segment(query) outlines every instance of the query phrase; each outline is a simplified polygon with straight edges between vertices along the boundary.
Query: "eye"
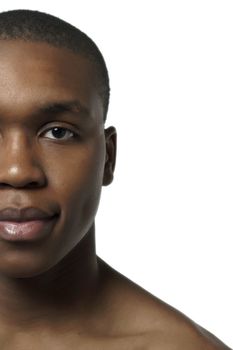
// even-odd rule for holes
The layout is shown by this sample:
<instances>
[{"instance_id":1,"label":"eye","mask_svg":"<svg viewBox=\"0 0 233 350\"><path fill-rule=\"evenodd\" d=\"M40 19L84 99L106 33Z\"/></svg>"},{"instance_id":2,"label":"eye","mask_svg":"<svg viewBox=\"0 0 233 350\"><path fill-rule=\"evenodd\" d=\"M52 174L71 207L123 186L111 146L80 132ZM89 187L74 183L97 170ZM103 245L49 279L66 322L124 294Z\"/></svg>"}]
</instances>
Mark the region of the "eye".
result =
<instances>
[{"instance_id":1,"label":"eye","mask_svg":"<svg viewBox=\"0 0 233 350\"><path fill-rule=\"evenodd\" d=\"M78 136L77 133L74 132L66 128L62 127L52 127L43 133L43 137L44 136L47 138L58 140L67 140L72 139Z\"/></svg>"}]
</instances>

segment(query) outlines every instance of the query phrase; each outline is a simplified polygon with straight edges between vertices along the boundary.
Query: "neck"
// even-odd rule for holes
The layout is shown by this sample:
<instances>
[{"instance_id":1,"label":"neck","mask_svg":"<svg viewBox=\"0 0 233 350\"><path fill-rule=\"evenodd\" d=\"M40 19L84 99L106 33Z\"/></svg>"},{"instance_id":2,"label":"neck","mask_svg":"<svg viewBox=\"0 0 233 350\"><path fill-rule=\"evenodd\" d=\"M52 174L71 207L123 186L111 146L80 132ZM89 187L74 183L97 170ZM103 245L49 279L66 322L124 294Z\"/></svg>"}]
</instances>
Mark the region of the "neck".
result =
<instances>
[{"instance_id":1,"label":"neck","mask_svg":"<svg viewBox=\"0 0 233 350\"><path fill-rule=\"evenodd\" d=\"M93 295L96 293L98 284L98 268L95 247L95 234L93 226L79 244L61 261L55 266L48 271L38 276L27 278L11 278L0 275L0 324L10 325L14 326L21 325L31 325L37 323L53 322L63 317L63 324L65 316L70 320L70 315L75 313L77 317L82 317L83 313L87 312L87 304L89 308L93 299Z\"/></svg>"}]
</instances>

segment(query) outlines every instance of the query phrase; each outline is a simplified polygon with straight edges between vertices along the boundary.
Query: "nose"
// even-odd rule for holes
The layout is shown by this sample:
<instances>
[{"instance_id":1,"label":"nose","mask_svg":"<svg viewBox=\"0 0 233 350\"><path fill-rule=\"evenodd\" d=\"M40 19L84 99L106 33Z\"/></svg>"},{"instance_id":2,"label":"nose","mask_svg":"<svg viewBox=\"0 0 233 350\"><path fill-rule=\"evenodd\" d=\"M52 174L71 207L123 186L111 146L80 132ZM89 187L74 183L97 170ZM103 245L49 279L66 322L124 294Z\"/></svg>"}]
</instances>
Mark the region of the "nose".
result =
<instances>
[{"instance_id":1,"label":"nose","mask_svg":"<svg viewBox=\"0 0 233 350\"><path fill-rule=\"evenodd\" d=\"M6 187L8 186L16 188L36 188L44 186L46 182L45 174L42 168L37 155L32 145L27 138L20 133L15 133L6 139L8 140L1 140L0 145L0 188Z\"/></svg>"}]
</instances>

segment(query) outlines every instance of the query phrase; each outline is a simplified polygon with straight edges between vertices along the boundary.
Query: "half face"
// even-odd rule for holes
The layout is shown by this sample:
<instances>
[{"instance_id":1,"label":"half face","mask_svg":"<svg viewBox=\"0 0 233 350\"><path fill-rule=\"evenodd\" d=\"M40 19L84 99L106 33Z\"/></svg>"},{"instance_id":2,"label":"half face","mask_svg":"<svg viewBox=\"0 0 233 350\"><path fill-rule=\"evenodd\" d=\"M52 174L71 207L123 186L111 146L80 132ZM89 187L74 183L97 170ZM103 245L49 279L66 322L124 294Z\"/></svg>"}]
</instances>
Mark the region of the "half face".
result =
<instances>
[{"instance_id":1,"label":"half face","mask_svg":"<svg viewBox=\"0 0 233 350\"><path fill-rule=\"evenodd\" d=\"M92 226L98 206L102 185L111 182L111 166L113 170L114 127L104 131L102 102L98 94L94 67L87 59L68 50L53 47L45 43L31 43L18 41L0 41L0 221L0 236L0 272L11 276L22 277L37 275L55 265L75 247ZM12 218L15 214L18 221L31 220L31 224L12 224ZM38 210L42 211L47 218L41 218ZM15 212L6 208L15 208ZM10 222L6 227L6 221Z\"/></svg>"}]
</instances>

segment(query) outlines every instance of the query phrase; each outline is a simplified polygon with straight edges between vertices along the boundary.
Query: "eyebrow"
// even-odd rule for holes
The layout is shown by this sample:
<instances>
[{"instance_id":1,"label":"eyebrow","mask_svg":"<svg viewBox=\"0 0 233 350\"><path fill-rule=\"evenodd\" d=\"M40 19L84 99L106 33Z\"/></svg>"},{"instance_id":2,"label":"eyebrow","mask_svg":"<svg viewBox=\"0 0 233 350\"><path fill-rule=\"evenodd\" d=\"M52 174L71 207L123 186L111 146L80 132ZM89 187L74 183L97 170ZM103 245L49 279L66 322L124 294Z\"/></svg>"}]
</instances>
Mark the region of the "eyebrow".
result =
<instances>
[{"instance_id":1,"label":"eyebrow","mask_svg":"<svg viewBox=\"0 0 233 350\"><path fill-rule=\"evenodd\" d=\"M36 113L43 114L51 113L54 114L59 114L65 112L71 112L77 114L85 114L85 115L89 114L87 108L82 104L81 104L79 100L73 100L69 101L53 101L46 103L42 104L39 108Z\"/></svg>"}]
</instances>

